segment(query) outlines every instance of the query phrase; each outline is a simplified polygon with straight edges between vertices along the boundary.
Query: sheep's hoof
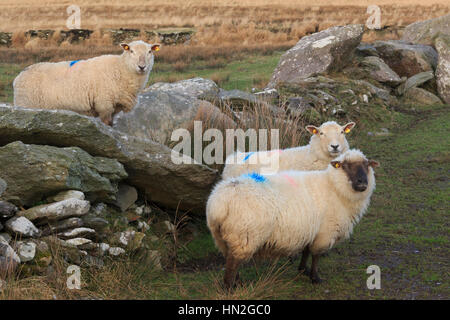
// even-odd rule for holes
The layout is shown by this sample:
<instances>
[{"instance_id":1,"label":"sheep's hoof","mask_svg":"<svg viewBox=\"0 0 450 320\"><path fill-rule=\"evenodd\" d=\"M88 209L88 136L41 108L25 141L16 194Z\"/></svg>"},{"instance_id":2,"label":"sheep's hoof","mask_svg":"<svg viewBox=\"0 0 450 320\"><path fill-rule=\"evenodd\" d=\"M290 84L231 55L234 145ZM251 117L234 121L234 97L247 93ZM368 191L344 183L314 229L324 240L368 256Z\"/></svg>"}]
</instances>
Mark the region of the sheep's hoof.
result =
<instances>
[{"instance_id":1,"label":"sheep's hoof","mask_svg":"<svg viewBox=\"0 0 450 320\"><path fill-rule=\"evenodd\" d=\"M302 274L308 276L310 276L311 272L311 270L307 267L304 268L299 268L298 271L301 275Z\"/></svg>"},{"instance_id":2,"label":"sheep's hoof","mask_svg":"<svg viewBox=\"0 0 450 320\"><path fill-rule=\"evenodd\" d=\"M311 282L314 284L319 284L323 282L323 280L318 276L314 277L311 277Z\"/></svg>"}]
</instances>

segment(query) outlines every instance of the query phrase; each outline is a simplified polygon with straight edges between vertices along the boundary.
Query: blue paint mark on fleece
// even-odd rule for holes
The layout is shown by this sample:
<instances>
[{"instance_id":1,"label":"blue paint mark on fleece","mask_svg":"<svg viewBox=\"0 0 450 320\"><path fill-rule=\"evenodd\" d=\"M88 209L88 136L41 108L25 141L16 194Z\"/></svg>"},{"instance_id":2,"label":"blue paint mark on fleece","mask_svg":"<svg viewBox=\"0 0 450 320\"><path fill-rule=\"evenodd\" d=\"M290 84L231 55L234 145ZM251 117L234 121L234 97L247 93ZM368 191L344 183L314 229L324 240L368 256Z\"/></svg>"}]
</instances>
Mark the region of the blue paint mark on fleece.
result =
<instances>
[{"instance_id":1,"label":"blue paint mark on fleece","mask_svg":"<svg viewBox=\"0 0 450 320\"><path fill-rule=\"evenodd\" d=\"M251 178L252 179L256 182L265 182L267 179L262 175L255 172L252 173L243 175L245 177Z\"/></svg>"},{"instance_id":2,"label":"blue paint mark on fleece","mask_svg":"<svg viewBox=\"0 0 450 320\"><path fill-rule=\"evenodd\" d=\"M82 60L75 60L70 62L70 67L71 67L76 63Z\"/></svg>"},{"instance_id":3,"label":"blue paint mark on fleece","mask_svg":"<svg viewBox=\"0 0 450 320\"><path fill-rule=\"evenodd\" d=\"M249 152L251 153L248 153L245 157L243 161L245 162L247 160L255 153L253 152Z\"/></svg>"}]
</instances>

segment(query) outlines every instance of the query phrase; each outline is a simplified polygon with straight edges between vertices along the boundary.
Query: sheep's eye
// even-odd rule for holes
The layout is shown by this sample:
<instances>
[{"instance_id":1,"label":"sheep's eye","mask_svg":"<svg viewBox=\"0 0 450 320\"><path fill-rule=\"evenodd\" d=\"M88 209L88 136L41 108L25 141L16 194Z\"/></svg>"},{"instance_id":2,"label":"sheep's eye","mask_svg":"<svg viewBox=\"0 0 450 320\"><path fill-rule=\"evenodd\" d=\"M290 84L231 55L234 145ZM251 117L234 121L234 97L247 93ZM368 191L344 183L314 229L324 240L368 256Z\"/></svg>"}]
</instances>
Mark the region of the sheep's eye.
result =
<instances>
[{"instance_id":1,"label":"sheep's eye","mask_svg":"<svg viewBox=\"0 0 450 320\"><path fill-rule=\"evenodd\" d=\"M132 53L134 53L134 51L132 50L129 51Z\"/></svg>"},{"instance_id":2,"label":"sheep's eye","mask_svg":"<svg viewBox=\"0 0 450 320\"><path fill-rule=\"evenodd\" d=\"M321 135L323 135L322 131L320 134Z\"/></svg>"},{"instance_id":3,"label":"sheep's eye","mask_svg":"<svg viewBox=\"0 0 450 320\"><path fill-rule=\"evenodd\" d=\"M341 134L345 133L343 132L345 131L341 131Z\"/></svg>"}]
</instances>

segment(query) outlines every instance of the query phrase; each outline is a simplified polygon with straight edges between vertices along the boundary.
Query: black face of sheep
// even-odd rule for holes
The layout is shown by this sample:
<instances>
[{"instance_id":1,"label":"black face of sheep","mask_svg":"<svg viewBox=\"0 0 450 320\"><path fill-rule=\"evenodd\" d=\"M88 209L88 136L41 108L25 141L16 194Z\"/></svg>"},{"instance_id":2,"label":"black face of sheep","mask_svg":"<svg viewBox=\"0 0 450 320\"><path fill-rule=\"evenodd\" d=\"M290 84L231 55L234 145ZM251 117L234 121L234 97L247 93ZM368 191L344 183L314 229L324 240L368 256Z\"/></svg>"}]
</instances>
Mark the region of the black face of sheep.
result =
<instances>
[{"instance_id":1,"label":"black face of sheep","mask_svg":"<svg viewBox=\"0 0 450 320\"><path fill-rule=\"evenodd\" d=\"M345 161L341 162L337 161L332 161L331 163L333 167L338 168L342 168L345 172L349 180L351 181L353 189L358 192L364 192L367 188L368 184L368 180L367 176L369 168L369 166L374 168L379 166L379 162L372 160L364 160L362 161L353 162L349 161Z\"/></svg>"}]
</instances>

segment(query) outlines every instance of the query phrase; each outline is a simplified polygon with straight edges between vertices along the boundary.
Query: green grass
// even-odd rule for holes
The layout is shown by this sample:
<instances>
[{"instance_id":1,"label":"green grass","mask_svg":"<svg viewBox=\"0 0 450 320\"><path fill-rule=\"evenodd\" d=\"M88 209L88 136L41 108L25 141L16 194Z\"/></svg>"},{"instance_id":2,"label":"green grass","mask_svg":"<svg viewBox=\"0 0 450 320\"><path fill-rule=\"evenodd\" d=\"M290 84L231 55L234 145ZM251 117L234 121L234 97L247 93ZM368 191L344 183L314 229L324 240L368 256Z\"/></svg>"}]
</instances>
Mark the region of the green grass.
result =
<instances>
[{"instance_id":1,"label":"green grass","mask_svg":"<svg viewBox=\"0 0 450 320\"><path fill-rule=\"evenodd\" d=\"M23 66L16 64L6 64L0 63L0 102L4 102L13 103L13 89L12 84L15 78L20 72L23 68Z\"/></svg>"}]
</instances>

